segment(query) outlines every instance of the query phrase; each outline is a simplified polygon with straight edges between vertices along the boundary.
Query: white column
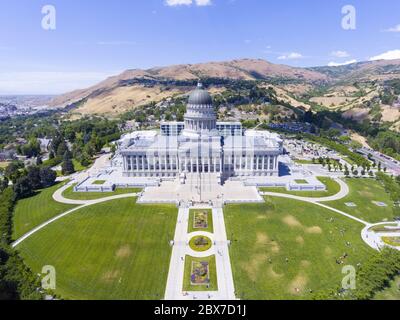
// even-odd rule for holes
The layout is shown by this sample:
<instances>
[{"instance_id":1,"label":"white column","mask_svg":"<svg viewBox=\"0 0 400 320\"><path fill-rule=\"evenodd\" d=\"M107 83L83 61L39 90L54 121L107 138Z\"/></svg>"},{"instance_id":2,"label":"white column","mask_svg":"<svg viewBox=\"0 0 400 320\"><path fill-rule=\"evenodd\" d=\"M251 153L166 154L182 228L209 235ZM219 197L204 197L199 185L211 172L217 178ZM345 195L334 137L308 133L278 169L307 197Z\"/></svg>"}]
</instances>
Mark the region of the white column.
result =
<instances>
[{"instance_id":1,"label":"white column","mask_svg":"<svg viewBox=\"0 0 400 320\"><path fill-rule=\"evenodd\" d=\"M262 159L262 170L265 171L265 154Z\"/></svg>"}]
</instances>

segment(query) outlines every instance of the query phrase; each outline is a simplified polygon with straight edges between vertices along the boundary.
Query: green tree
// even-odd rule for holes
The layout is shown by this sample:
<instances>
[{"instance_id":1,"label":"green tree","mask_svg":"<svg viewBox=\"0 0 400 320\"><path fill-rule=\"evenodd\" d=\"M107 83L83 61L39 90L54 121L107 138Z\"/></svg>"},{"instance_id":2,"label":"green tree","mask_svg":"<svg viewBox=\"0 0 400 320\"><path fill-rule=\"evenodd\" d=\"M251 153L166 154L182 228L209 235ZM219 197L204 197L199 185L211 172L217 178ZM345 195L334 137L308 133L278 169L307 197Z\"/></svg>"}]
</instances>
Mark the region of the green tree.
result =
<instances>
[{"instance_id":1,"label":"green tree","mask_svg":"<svg viewBox=\"0 0 400 320\"><path fill-rule=\"evenodd\" d=\"M30 182L32 189L36 190L42 188L42 185L40 172L40 168L36 166L32 166L28 168L28 171L27 176Z\"/></svg>"},{"instance_id":2,"label":"green tree","mask_svg":"<svg viewBox=\"0 0 400 320\"><path fill-rule=\"evenodd\" d=\"M33 193L33 189L29 179L27 176L23 176L17 180L13 187L15 198L17 200L31 196Z\"/></svg>"},{"instance_id":3,"label":"green tree","mask_svg":"<svg viewBox=\"0 0 400 320\"><path fill-rule=\"evenodd\" d=\"M51 186L54 184L57 177L57 175L55 171L51 170L51 168L47 167L40 169L40 177L42 186L46 188Z\"/></svg>"},{"instance_id":4,"label":"green tree","mask_svg":"<svg viewBox=\"0 0 400 320\"><path fill-rule=\"evenodd\" d=\"M69 151L66 151L63 158L62 169L62 174L65 175L69 175L74 173L75 171L74 165L73 164L71 155Z\"/></svg>"}]
</instances>

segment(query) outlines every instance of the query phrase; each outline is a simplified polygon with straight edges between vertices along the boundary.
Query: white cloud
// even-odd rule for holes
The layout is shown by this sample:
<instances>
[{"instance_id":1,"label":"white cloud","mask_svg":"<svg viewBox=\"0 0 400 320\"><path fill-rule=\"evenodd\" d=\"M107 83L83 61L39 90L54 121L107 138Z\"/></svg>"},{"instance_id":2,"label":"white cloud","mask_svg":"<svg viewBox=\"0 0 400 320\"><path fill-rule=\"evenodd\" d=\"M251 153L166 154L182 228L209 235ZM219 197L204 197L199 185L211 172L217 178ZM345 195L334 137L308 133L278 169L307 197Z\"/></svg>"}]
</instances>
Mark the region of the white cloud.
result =
<instances>
[{"instance_id":1,"label":"white cloud","mask_svg":"<svg viewBox=\"0 0 400 320\"><path fill-rule=\"evenodd\" d=\"M369 59L370 61L383 60L389 60L400 59L400 51L399 49L397 50L391 50L376 56L374 56Z\"/></svg>"},{"instance_id":2,"label":"white cloud","mask_svg":"<svg viewBox=\"0 0 400 320\"><path fill-rule=\"evenodd\" d=\"M193 3L197 5L195 6L208 6L212 4L212 1L210 0L166 0L165 3L168 6L174 7L175 6L182 6L184 5L189 6L193 4Z\"/></svg>"},{"instance_id":3,"label":"white cloud","mask_svg":"<svg viewBox=\"0 0 400 320\"><path fill-rule=\"evenodd\" d=\"M350 60L342 63L332 62L329 63L328 66L333 67L348 65L350 64L357 63L358 61L354 59L355 60Z\"/></svg>"},{"instance_id":4,"label":"white cloud","mask_svg":"<svg viewBox=\"0 0 400 320\"><path fill-rule=\"evenodd\" d=\"M207 6L212 4L212 1L210 0L195 0L197 6Z\"/></svg>"},{"instance_id":5,"label":"white cloud","mask_svg":"<svg viewBox=\"0 0 400 320\"><path fill-rule=\"evenodd\" d=\"M279 60L290 60L299 59L303 58L303 55L299 53L295 52L293 52L291 53L279 56L278 59Z\"/></svg>"},{"instance_id":6,"label":"white cloud","mask_svg":"<svg viewBox=\"0 0 400 320\"><path fill-rule=\"evenodd\" d=\"M388 32L400 32L400 24L399 24L395 26L387 29L383 31Z\"/></svg>"},{"instance_id":7,"label":"white cloud","mask_svg":"<svg viewBox=\"0 0 400 320\"><path fill-rule=\"evenodd\" d=\"M186 5L190 5L194 2L191 0L166 0L165 4L168 6L177 6Z\"/></svg>"},{"instance_id":8,"label":"white cloud","mask_svg":"<svg viewBox=\"0 0 400 320\"><path fill-rule=\"evenodd\" d=\"M78 89L86 88L106 79L108 77L112 75L111 73L91 72L0 72L0 94L60 94Z\"/></svg>"},{"instance_id":9,"label":"white cloud","mask_svg":"<svg viewBox=\"0 0 400 320\"><path fill-rule=\"evenodd\" d=\"M343 51L337 50L339 51L335 51L331 52L331 56L333 56L339 58L343 58L350 57L350 54L348 52L344 51Z\"/></svg>"}]
</instances>

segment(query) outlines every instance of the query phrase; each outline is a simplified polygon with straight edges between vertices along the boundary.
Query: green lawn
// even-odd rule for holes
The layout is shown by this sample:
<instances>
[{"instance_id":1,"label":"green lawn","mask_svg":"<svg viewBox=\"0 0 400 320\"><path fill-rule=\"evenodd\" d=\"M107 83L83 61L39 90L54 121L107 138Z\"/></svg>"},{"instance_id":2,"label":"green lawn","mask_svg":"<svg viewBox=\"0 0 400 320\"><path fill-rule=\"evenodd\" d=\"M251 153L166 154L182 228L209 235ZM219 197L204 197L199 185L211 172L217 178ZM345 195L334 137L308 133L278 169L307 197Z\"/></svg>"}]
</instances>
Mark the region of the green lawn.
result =
<instances>
[{"instance_id":1,"label":"green lawn","mask_svg":"<svg viewBox=\"0 0 400 320\"><path fill-rule=\"evenodd\" d=\"M308 184L307 180L303 179L299 179L294 181L298 184Z\"/></svg>"},{"instance_id":2,"label":"green lawn","mask_svg":"<svg viewBox=\"0 0 400 320\"><path fill-rule=\"evenodd\" d=\"M75 171L78 172L86 170L91 164L88 166L83 166L80 162L75 159L72 159L72 160L74 167Z\"/></svg>"},{"instance_id":3,"label":"green lawn","mask_svg":"<svg viewBox=\"0 0 400 320\"><path fill-rule=\"evenodd\" d=\"M189 213L189 218L188 233L196 232L201 231L212 233L213 233L213 225L212 210L208 209L191 209ZM208 224L207 228L194 228L194 223L195 215L199 214L200 215L204 213L207 213L207 224Z\"/></svg>"},{"instance_id":4,"label":"green lawn","mask_svg":"<svg viewBox=\"0 0 400 320\"><path fill-rule=\"evenodd\" d=\"M226 206L224 210L228 239L232 240L230 252L236 291L238 298L246 300L253 299L261 300L268 299L308 299L321 290L340 286L343 276L341 272L344 265L354 265L365 262L374 251L363 242L360 235L363 225L329 210L310 204L293 200L278 198L267 198L267 203L261 204L236 204ZM343 261L343 265L337 264L336 260ZM349 254L347 258L342 258L345 253Z\"/></svg>"},{"instance_id":5,"label":"green lawn","mask_svg":"<svg viewBox=\"0 0 400 320\"><path fill-rule=\"evenodd\" d=\"M117 188L114 192L86 192L88 193L82 192L74 192L73 189L74 186L71 186L71 187L65 190L62 195L66 198L68 199L77 200L94 200L112 196L131 193L138 193L142 191L142 189L136 188L129 188L125 189L121 188Z\"/></svg>"},{"instance_id":6,"label":"green lawn","mask_svg":"<svg viewBox=\"0 0 400 320\"><path fill-rule=\"evenodd\" d=\"M177 215L177 207L167 205L153 206L139 205L132 199L120 199L97 205L87 207L48 226L25 241L17 248L26 262L35 272L40 272L43 265L51 265L56 268L57 276L57 286L56 293L65 299L119 299L123 300L160 299L164 297L165 289L169 267L171 252L169 241L173 238Z\"/></svg>"},{"instance_id":7,"label":"green lawn","mask_svg":"<svg viewBox=\"0 0 400 320\"><path fill-rule=\"evenodd\" d=\"M393 207L394 205L381 183L373 179L364 179L350 178L345 180L350 188L350 192L348 196L341 200L324 203L327 205L343 211L369 222L374 223L385 221L393 221L394 216L393 211ZM380 207L371 202L375 201L387 203L388 207ZM346 206L346 203L353 203L357 205L357 207L350 207Z\"/></svg>"},{"instance_id":8,"label":"green lawn","mask_svg":"<svg viewBox=\"0 0 400 320\"><path fill-rule=\"evenodd\" d=\"M185 259L184 282L183 287L183 291L217 291L218 289L217 277L216 268L216 260L215 256L213 256L202 258L197 258L186 255ZM209 287L206 285L191 285L191 278L193 262L205 262L209 263L209 280L210 278Z\"/></svg>"},{"instance_id":9,"label":"green lawn","mask_svg":"<svg viewBox=\"0 0 400 320\"><path fill-rule=\"evenodd\" d=\"M53 200L52 196L55 191L63 185L61 184L57 184L49 188L39 191L33 196L29 198L20 200L17 203L15 207L13 219L13 239L16 239L33 229L35 227L57 215L76 207L75 205L71 205L59 203Z\"/></svg>"},{"instance_id":10,"label":"green lawn","mask_svg":"<svg viewBox=\"0 0 400 320\"><path fill-rule=\"evenodd\" d=\"M204 252L208 250L212 247L212 240L209 238L205 236L196 236L191 239L189 243L190 248L194 251L200 252Z\"/></svg>"},{"instance_id":11,"label":"green lawn","mask_svg":"<svg viewBox=\"0 0 400 320\"><path fill-rule=\"evenodd\" d=\"M326 185L326 191L288 191L286 188L282 187L281 188L277 187L272 187L270 188L266 187L260 188L260 191L265 192L273 192L293 195L307 197L313 197L317 198L324 197L328 197L336 194L340 192L340 186L337 182L330 178L326 177L318 177L318 178L322 183Z\"/></svg>"},{"instance_id":12,"label":"green lawn","mask_svg":"<svg viewBox=\"0 0 400 320\"><path fill-rule=\"evenodd\" d=\"M95 185L104 185L106 181L107 180L97 180L92 183Z\"/></svg>"},{"instance_id":13,"label":"green lawn","mask_svg":"<svg viewBox=\"0 0 400 320\"><path fill-rule=\"evenodd\" d=\"M376 295L373 300L400 300L400 275L390 282L390 286L384 290L376 294Z\"/></svg>"}]
</instances>

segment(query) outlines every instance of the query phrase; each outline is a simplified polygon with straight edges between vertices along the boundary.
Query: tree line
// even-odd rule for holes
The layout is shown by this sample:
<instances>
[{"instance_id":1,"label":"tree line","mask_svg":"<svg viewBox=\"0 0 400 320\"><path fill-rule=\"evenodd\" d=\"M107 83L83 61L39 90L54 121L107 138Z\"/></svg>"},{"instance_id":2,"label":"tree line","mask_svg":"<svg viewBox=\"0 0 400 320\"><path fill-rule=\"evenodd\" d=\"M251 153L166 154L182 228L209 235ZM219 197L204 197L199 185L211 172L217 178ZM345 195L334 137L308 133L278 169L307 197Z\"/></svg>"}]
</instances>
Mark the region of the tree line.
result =
<instances>
[{"instance_id":1,"label":"tree line","mask_svg":"<svg viewBox=\"0 0 400 320\"><path fill-rule=\"evenodd\" d=\"M7 188L0 193L0 300L39 300L43 299L43 293L40 289L40 280L24 263L22 259L14 249L10 246L12 235L12 217L15 201L15 196L12 188Z\"/></svg>"}]
</instances>

